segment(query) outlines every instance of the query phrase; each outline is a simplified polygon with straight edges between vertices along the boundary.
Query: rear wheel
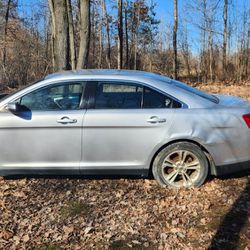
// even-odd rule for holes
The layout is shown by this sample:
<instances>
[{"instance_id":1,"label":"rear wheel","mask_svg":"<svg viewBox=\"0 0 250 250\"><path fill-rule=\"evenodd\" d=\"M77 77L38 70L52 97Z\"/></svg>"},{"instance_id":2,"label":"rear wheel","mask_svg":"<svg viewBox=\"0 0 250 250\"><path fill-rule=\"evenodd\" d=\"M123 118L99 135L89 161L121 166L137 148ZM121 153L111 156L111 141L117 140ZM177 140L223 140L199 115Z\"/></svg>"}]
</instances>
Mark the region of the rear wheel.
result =
<instances>
[{"instance_id":1,"label":"rear wheel","mask_svg":"<svg viewBox=\"0 0 250 250\"><path fill-rule=\"evenodd\" d=\"M198 187L202 185L205 181L207 177L208 173L208 162L206 157L202 150L196 145L191 143L185 142L178 142L180 143L175 143L168 146L158 153L153 163L152 171L154 177L160 185L165 186L171 186L177 188L185 187L186 188L194 187Z\"/></svg>"}]
</instances>

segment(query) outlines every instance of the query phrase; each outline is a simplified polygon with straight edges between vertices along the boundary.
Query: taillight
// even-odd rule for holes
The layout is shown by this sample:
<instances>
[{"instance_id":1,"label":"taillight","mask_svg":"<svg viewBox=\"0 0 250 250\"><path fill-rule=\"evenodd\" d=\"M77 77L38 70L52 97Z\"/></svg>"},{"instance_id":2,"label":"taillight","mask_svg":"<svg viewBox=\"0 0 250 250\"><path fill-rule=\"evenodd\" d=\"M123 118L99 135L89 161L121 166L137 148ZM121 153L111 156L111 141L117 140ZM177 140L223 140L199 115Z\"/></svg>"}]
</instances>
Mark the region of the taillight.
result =
<instances>
[{"instance_id":1,"label":"taillight","mask_svg":"<svg viewBox=\"0 0 250 250\"><path fill-rule=\"evenodd\" d=\"M250 127L250 114L245 114L242 116L245 122L249 129Z\"/></svg>"}]
</instances>

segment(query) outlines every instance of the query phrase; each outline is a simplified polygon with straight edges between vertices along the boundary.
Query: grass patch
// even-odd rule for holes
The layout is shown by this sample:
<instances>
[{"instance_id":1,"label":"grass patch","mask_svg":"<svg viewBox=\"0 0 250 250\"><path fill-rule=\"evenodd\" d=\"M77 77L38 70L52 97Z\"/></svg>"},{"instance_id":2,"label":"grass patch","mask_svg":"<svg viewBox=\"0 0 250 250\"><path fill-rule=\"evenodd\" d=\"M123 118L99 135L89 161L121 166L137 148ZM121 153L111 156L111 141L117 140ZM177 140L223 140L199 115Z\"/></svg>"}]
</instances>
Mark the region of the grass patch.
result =
<instances>
[{"instance_id":1,"label":"grass patch","mask_svg":"<svg viewBox=\"0 0 250 250\"><path fill-rule=\"evenodd\" d=\"M68 203L61 211L61 214L63 218L73 217L79 215L87 216L89 214L90 210L90 205L86 203L77 201L76 201Z\"/></svg>"}]
</instances>

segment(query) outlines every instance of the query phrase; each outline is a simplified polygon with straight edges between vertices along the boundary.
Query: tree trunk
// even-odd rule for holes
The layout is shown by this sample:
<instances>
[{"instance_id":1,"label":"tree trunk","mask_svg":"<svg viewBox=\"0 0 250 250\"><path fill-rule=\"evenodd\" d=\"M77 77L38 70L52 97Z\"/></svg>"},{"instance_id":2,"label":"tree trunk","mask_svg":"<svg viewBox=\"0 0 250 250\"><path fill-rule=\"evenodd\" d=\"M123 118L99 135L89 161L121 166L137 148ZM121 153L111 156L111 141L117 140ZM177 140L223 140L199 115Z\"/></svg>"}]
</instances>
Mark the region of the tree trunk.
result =
<instances>
[{"instance_id":1,"label":"tree trunk","mask_svg":"<svg viewBox=\"0 0 250 250\"><path fill-rule=\"evenodd\" d=\"M203 31L202 44L201 61L201 78L203 82L206 81L207 81L207 75L208 70L207 69L206 60L207 38L207 33L206 35L207 29L207 1L205 0L203 0L203 17L204 21L203 23L204 27Z\"/></svg>"},{"instance_id":2,"label":"tree trunk","mask_svg":"<svg viewBox=\"0 0 250 250\"><path fill-rule=\"evenodd\" d=\"M90 0L81 0L80 3L80 30L79 28L80 37L79 52L78 56L77 69L86 68L88 67L88 56L89 52L90 34Z\"/></svg>"},{"instance_id":3,"label":"tree trunk","mask_svg":"<svg viewBox=\"0 0 250 250\"><path fill-rule=\"evenodd\" d=\"M133 50L134 56L133 54L134 64L134 70L137 70L137 58L138 42L138 31L140 20L140 8L138 4L134 3L134 10L133 17L134 27L133 31L134 29L133 46Z\"/></svg>"},{"instance_id":4,"label":"tree trunk","mask_svg":"<svg viewBox=\"0 0 250 250\"><path fill-rule=\"evenodd\" d=\"M173 36L173 44L174 56L173 65L174 79L177 79L178 77L178 67L177 50L177 38L178 22L178 0L174 0L174 19Z\"/></svg>"},{"instance_id":5,"label":"tree trunk","mask_svg":"<svg viewBox=\"0 0 250 250\"><path fill-rule=\"evenodd\" d=\"M5 68L6 64L6 49L7 41L8 25L9 15L11 0L8 0L6 12L5 17L4 33L4 40L3 55L3 65Z\"/></svg>"},{"instance_id":6,"label":"tree trunk","mask_svg":"<svg viewBox=\"0 0 250 250\"><path fill-rule=\"evenodd\" d=\"M71 69L74 70L76 69L76 57L75 50L74 33L74 26L73 22L72 9L71 0L66 0L67 6L68 26L69 24L69 39L70 53L71 65Z\"/></svg>"},{"instance_id":7,"label":"tree trunk","mask_svg":"<svg viewBox=\"0 0 250 250\"><path fill-rule=\"evenodd\" d=\"M106 28L107 36L107 46L108 44L107 53L106 60L109 68L111 68L111 46L110 35L109 20L107 12L106 4L106 0L103 0L103 10L105 17Z\"/></svg>"},{"instance_id":8,"label":"tree trunk","mask_svg":"<svg viewBox=\"0 0 250 250\"><path fill-rule=\"evenodd\" d=\"M53 34L52 36L53 40L52 44L53 48L54 60L54 71L58 71L70 69L69 60L69 41L68 22L67 9L66 2L63 0L49 0L49 6L52 18L52 30Z\"/></svg>"},{"instance_id":9,"label":"tree trunk","mask_svg":"<svg viewBox=\"0 0 250 250\"><path fill-rule=\"evenodd\" d=\"M249 79L250 67L249 63L250 61L250 9L248 12L248 28L247 35L246 50L246 61L245 74Z\"/></svg>"},{"instance_id":10,"label":"tree trunk","mask_svg":"<svg viewBox=\"0 0 250 250\"><path fill-rule=\"evenodd\" d=\"M209 33L208 43L209 41L209 70L210 80L212 83L213 79L213 74L214 76L213 69L213 38L211 30Z\"/></svg>"},{"instance_id":11,"label":"tree trunk","mask_svg":"<svg viewBox=\"0 0 250 250\"><path fill-rule=\"evenodd\" d=\"M188 33L187 24L185 24L185 29L183 44L182 46L184 59L187 73L188 78L190 79L191 77L190 63L189 58L189 52L188 37Z\"/></svg>"},{"instance_id":12,"label":"tree trunk","mask_svg":"<svg viewBox=\"0 0 250 250\"><path fill-rule=\"evenodd\" d=\"M118 16L118 46L117 48L118 52L117 57L118 69L122 69L123 67L123 13L123 0L117 0Z\"/></svg>"},{"instance_id":13,"label":"tree trunk","mask_svg":"<svg viewBox=\"0 0 250 250\"><path fill-rule=\"evenodd\" d=\"M127 8L127 1L124 3L126 4L125 9L125 34L126 50L126 68L129 69L129 50L128 35L128 23L127 18L128 14L127 11L128 13Z\"/></svg>"},{"instance_id":14,"label":"tree trunk","mask_svg":"<svg viewBox=\"0 0 250 250\"><path fill-rule=\"evenodd\" d=\"M53 4L53 0L48 0L48 3L51 15L51 25L52 29L51 34L51 51L52 63L52 67L54 71L55 69L55 55L54 51L55 37L55 27L56 25L55 16Z\"/></svg>"},{"instance_id":15,"label":"tree trunk","mask_svg":"<svg viewBox=\"0 0 250 250\"><path fill-rule=\"evenodd\" d=\"M225 64L227 64L226 60L227 54L227 32L228 28L227 30L228 18L228 0L224 0L224 9L223 16L224 24L223 41L223 79L227 78L226 77L227 69L227 65Z\"/></svg>"},{"instance_id":16,"label":"tree trunk","mask_svg":"<svg viewBox=\"0 0 250 250\"><path fill-rule=\"evenodd\" d=\"M102 62L103 46L103 31L102 33L103 25L103 7L101 7L100 19L99 30L99 53L98 68L101 68L102 66ZM103 6L103 0L100 0L100 5Z\"/></svg>"},{"instance_id":17,"label":"tree trunk","mask_svg":"<svg viewBox=\"0 0 250 250\"><path fill-rule=\"evenodd\" d=\"M98 23L97 18L98 14L98 10L96 4L92 4L90 10L91 15L90 18L91 28L90 41L89 52L89 56L91 56L92 60L92 65L96 65L96 61L97 57L96 52L96 44L98 37L97 38Z\"/></svg>"}]
</instances>

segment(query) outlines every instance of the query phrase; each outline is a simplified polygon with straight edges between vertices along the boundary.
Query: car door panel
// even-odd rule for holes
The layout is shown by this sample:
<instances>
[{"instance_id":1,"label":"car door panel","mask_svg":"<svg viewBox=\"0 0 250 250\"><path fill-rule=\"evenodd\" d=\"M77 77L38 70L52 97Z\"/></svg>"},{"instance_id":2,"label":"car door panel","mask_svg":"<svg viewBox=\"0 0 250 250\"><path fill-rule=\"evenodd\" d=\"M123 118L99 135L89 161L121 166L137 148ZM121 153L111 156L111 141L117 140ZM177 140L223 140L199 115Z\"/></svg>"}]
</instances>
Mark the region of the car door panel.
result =
<instances>
[{"instance_id":1,"label":"car door panel","mask_svg":"<svg viewBox=\"0 0 250 250\"><path fill-rule=\"evenodd\" d=\"M0 170L11 170L22 173L31 170L36 172L40 170L48 173L50 171L62 173L62 170L72 172L79 173L79 167L81 158L82 146L82 127L83 119L86 109L79 109L81 98L80 96L85 85L80 82L60 82L52 85L48 85L25 94L25 95L10 102L16 102L18 109L17 111L10 111L5 108L0 113L0 135L1 141L6 143L0 143Z\"/></svg>"},{"instance_id":2,"label":"car door panel","mask_svg":"<svg viewBox=\"0 0 250 250\"><path fill-rule=\"evenodd\" d=\"M8 112L2 113L0 116L0 137L3 143L0 143L0 153L1 151L0 164L1 167L15 167L26 168L30 167L51 168L75 168L78 172L81 155L81 133L83 117L85 110L80 111L46 112L33 112L30 121ZM64 117L68 117L75 120L75 123L63 124L56 122Z\"/></svg>"},{"instance_id":3,"label":"car door panel","mask_svg":"<svg viewBox=\"0 0 250 250\"><path fill-rule=\"evenodd\" d=\"M85 173L86 170L95 169L140 169L148 168L149 162L149 157L157 146L163 141L172 123L172 118L174 113L174 109L148 110L138 109L140 110L87 110L84 118L83 133L83 147L81 167L81 172ZM152 123L147 121L152 117L158 117L166 120L166 122Z\"/></svg>"},{"instance_id":4,"label":"car door panel","mask_svg":"<svg viewBox=\"0 0 250 250\"><path fill-rule=\"evenodd\" d=\"M159 93L156 95L160 102L143 98L147 94L151 91L140 83L111 81L100 81L95 83L93 102L92 108L87 110L84 118L83 127L83 143L82 160L80 165L81 173L96 172L96 170L104 170L113 173L108 170L144 170L148 168L150 164L152 154L166 138L167 133L172 123L174 113L174 109L166 108L169 103L165 101L169 98ZM143 109L143 102L147 103L147 108ZM155 108L148 108L153 105ZM154 93L156 91L150 90Z\"/></svg>"}]
</instances>

